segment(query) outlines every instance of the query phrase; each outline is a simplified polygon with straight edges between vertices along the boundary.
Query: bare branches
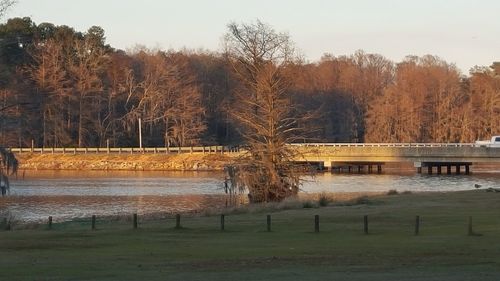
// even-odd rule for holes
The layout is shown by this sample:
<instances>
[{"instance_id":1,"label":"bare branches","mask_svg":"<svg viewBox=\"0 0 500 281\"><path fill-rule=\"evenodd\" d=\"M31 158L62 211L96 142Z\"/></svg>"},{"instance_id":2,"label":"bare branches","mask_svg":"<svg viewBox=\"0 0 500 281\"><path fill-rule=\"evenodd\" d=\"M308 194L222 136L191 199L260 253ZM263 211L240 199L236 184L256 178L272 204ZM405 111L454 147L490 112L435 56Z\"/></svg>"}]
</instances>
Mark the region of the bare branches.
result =
<instances>
[{"instance_id":1,"label":"bare branches","mask_svg":"<svg viewBox=\"0 0 500 281\"><path fill-rule=\"evenodd\" d=\"M17 173L18 166L18 162L13 153L9 150L3 147L0 147L0 189L2 196L5 196L9 190L10 186L8 176Z\"/></svg>"},{"instance_id":2,"label":"bare branches","mask_svg":"<svg viewBox=\"0 0 500 281\"><path fill-rule=\"evenodd\" d=\"M249 154L243 157L232 166L228 168L228 174L231 178L231 182L239 189L246 188L249 192L250 200L254 202L271 201L278 201L297 193L300 185L300 177L292 161L294 153L286 144L300 133L296 116L293 116L294 106L288 94L290 76L287 76L287 66L292 62L293 56L291 44L288 35L282 33L278 33L258 20L255 24L237 24L233 23L228 26L229 32L226 36L226 45L228 49L231 64L241 82L237 95L237 103L230 112L234 119L238 121L241 126L241 133L249 150Z\"/></svg>"},{"instance_id":3,"label":"bare branches","mask_svg":"<svg viewBox=\"0 0 500 281\"><path fill-rule=\"evenodd\" d=\"M17 3L17 0L1 0L0 3L0 18L2 18L5 14L9 8L10 8Z\"/></svg>"}]
</instances>

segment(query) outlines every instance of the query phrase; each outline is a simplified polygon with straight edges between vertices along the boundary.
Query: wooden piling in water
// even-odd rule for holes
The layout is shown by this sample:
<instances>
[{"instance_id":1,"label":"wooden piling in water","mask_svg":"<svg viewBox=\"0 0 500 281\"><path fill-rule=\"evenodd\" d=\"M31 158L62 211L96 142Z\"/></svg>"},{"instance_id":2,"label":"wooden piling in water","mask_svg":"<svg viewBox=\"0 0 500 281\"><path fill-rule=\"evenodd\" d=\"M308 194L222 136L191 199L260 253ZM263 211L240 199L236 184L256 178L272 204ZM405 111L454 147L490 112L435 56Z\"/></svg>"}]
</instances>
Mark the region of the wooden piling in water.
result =
<instances>
[{"instance_id":1,"label":"wooden piling in water","mask_svg":"<svg viewBox=\"0 0 500 281\"><path fill-rule=\"evenodd\" d=\"M48 219L48 229L52 229L52 216L49 216Z\"/></svg>"},{"instance_id":2,"label":"wooden piling in water","mask_svg":"<svg viewBox=\"0 0 500 281\"><path fill-rule=\"evenodd\" d=\"M133 229L137 229L138 227L138 218L136 213L134 213L133 216Z\"/></svg>"}]
</instances>

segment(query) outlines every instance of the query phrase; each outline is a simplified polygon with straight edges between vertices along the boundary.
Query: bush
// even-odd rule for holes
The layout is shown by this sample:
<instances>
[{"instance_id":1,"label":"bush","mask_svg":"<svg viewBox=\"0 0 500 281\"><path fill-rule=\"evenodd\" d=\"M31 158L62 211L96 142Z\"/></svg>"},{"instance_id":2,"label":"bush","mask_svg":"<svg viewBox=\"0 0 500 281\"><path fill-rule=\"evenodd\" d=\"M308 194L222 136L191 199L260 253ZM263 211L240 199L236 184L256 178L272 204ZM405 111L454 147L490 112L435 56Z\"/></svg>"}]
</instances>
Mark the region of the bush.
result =
<instances>
[{"instance_id":1,"label":"bush","mask_svg":"<svg viewBox=\"0 0 500 281\"><path fill-rule=\"evenodd\" d=\"M388 191L387 194L388 195L398 195L399 194L397 190L393 189L392 189Z\"/></svg>"},{"instance_id":2,"label":"bush","mask_svg":"<svg viewBox=\"0 0 500 281\"><path fill-rule=\"evenodd\" d=\"M331 201L325 193L321 193L319 197L318 202L319 206L323 207L328 206Z\"/></svg>"},{"instance_id":3,"label":"bush","mask_svg":"<svg viewBox=\"0 0 500 281\"><path fill-rule=\"evenodd\" d=\"M354 205L371 204L372 204L372 201L366 196L362 196L357 198L354 200Z\"/></svg>"},{"instance_id":4,"label":"bush","mask_svg":"<svg viewBox=\"0 0 500 281\"><path fill-rule=\"evenodd\" d=\"M304 201L302 206L304 207L302 208L311 208L315 207L313 203L310 201Z\"/></svg>"}]
</instances>

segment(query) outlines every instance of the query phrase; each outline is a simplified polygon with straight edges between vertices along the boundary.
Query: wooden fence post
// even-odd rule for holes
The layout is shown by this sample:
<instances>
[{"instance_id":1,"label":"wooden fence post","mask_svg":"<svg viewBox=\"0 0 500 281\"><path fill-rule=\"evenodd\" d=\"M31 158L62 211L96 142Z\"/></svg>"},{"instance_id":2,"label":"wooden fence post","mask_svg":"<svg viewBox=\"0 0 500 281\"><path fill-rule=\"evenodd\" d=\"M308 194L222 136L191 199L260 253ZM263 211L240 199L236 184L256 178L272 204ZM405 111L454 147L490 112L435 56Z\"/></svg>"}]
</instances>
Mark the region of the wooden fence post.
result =
<instances>
[{"instance_id":1,"label":"wooden fence post","mask_svg":"<svg viewBox=\"0 0 500 281\"><path fill-rule=\"evenodd\" d=\"M11 221L9 220L6 219L8 218L4 218L3 221L4 226L5 224L5 229L6 231L10 231L12 229L11 225Z\"/></svg>"},{"instance_id":2,"label":"wooden fence post","mask_svg":"<svg viewBox=\"0 0 500 281\"><path fill-rule=\"evenodd\" d=\"M319 215L315 215L315 232L318 233L319 231Z\"/></svg>"},{"instance_id":3,"label":"wooden fence post","mask_svg":"<svg viewBox=\"0 0 500 281\"><path fill-rule=\"evenodd\" d=\"M181 227L180 220L180 214L176 214L176 224L175 228L178 229L182 228Z\"/></svg>"},{"instance_id":4,"label":"wooden fence post","mask_svg":"<svg viewBox=\"0 0 500 281\"><path fill-rule=\"evenodd\" d=\"M220 225L221 231L224 231L225 229L225 215L223 214L221 214L221 219L220 217L221 221L220 219Z\"/></svg>"},{"instance_id":5,"label":"wooden fence post","mask_svg":"<svg viewBox=\"0 0 500 281\"><path fill-rule=\"evenodd\" d=\"M96 215L92 215L91 229L94 230L96 229Z\"/></svg>"},{"instance_id":6,"label":"wooden fence post","mask_svg":"<svg viewBox=\"0 0 500 281\"><path fill-rule=\"evenodd\" d=\"M267 215L267 231L270 232L271 232L271 215Z\"/></svg>"},{"instance_id":7,"label":"wooden fence post","mask_svg":"<svg viewBox=\"0 0 500 281\"><path fill-rule=\"evenodd\" d=\"M420 218L417 214L415 222L415 235L419 235L420 219Z\"/></svg>"},{"instance_id":8,"label":"wooden fence post","mask_svg":"<svg viewBox=\"0 0 500 281\"><path fill-rule=\"evenodd\" d=\"M468 223L468 235L471 236L473 235L472 220L472 216L469 216Z\"/></svg>"},{"instance_id":9,"label":"wooden fence post","mask_svg":"<svg viewBox=\"0 0 500 281\"><path fill-rule=\"evenodd\" d=\"M367 234L368 234L368 217L366 214L364 217L364 233Z\"/></svg>"}]
</instances>

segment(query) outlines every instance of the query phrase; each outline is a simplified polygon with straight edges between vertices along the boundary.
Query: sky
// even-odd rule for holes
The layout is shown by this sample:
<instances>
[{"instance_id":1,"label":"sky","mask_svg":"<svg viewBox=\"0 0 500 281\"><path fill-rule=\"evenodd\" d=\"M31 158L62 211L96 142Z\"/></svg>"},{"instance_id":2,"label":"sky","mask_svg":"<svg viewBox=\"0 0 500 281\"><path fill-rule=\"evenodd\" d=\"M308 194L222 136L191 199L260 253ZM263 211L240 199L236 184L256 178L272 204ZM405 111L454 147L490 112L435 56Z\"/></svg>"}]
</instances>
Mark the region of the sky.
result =
<instances>
[{"instance_id":1,"label":"sky","mask_svg":"<svg viewBox=\"0 0 500 281\"><path fill-rule=\"evenodd\" d=\"M307 62L316 62L326 53L336 55L349 55L360 49L366 52L380 54L396 62L402 61L406 55L436 55L450 63L455 63L465 75L474 65L489 66L494 61L500 61L500 21L498 17L500 1L496 0L342 0L179 0L144 0L140 1L122 0L18 0L16 6L8 12L4 20L9 17L30 17L37 23L46 22L74 27L77 31L84 31L94 25L102 26L106 33L107 43L116 48L127 50L138 44L151 48L170 49L178 50L182 48L216 51L221 49L221 39L227 31L227 24L231 22L251 22L258 19L272 26L276 31L287 32Z\"/></svg>"}]
</instances>

